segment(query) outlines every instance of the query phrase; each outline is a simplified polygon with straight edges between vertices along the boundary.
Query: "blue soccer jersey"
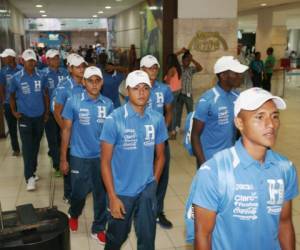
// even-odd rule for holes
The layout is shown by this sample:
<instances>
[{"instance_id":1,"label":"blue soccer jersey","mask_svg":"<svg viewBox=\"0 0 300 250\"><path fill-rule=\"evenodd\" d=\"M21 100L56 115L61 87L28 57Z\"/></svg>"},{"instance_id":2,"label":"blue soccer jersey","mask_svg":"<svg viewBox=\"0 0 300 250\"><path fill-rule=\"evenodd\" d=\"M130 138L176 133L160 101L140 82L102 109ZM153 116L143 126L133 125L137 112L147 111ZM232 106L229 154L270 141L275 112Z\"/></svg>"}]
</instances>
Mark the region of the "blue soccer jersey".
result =
<instances>
[{"instance_id":1,"label":"blue soccer jersey","mask_svg":"<svg viewBox=\"0 0 300 250\"><path fill-rule=\"evenodd\" d=\"M17 111L29 117L37 117L43 115L45 108L44 101L44 97L46 86L46 80L44 76L40 71L36 70L34 72L31 76L23 69L15 74L12 79L10 89L10 93L15 93L16 95Z\"/></svg>"},{"instance_id":2,"label":"blue soccer jersey","mask_svg":"<svg viewBox=\"0 0 300 250\"><path fill-rule=\"evenodd\" d=\"M157 81L156 80L151 89L150 96L148 103L149 107L164 115L164 105L169 104L171 104L173 100L173 95L171 89L167 85Z\"/></svg>"},{"instance_id":3,"label":"blue soccer jersey","mask_svg":"<svg viewBox=\"0 0 300 250\"><path fill-rule=\"evenodd\" d=\"M112 160L111 164L112 168L112 172L115 190L118 195L130 196L132 197L138 195L146 186L148 184L154 180L154 157L155 145L163 143L168 137L166 127L164 121L163 116L157 112L151 109L146 109L144 115L142 116L134 111L130 103L129 102L114 111L106 120L101 135L101 141L114 145Z\"/></svg>"},{"instance_id":4,"label":"blue soccer jersey","mask_svg":"<svg viewBox=\"0 0 300 250\"><path fill-rule=\"evenodd\" d=\"M72 130L70 144L70 154L77 157L84 158L95 158L100 156L100 136L105 119L110 114L113 109L113 104L110 99L109 99L101 95L100 94L96 100L90 98L85 90L82 93L71 96L67 101L65 105L62 113L62 117L67 120L72 120Z\"/></svg>"},{"instance_id":5,"label":"blue soccer jersey","mask_svg":"<svg viewBox=\"0 0 300 250\"><path fill-rule=\"evenodd\" d=\"M46 77L49 95L51 98L54 90L60 82L62 82L66 80L68 76L68 74L67 70L63 68L59 68L58 70L54 70L47 67L48 68L44 69L44 73Z\"/></svg>"},{"instance_id":6,"label":"blue soccer jersey","mask_svg":"<svg viewBox=\"0 0 300 250\"><path fill-rule=\"evenodd\" d=\"M236 130L234 124L234 103L238 96L236 92L232 91L226 92L217 84L214 88L210 89L201 96L195 110L194 119L204 122L204 128L200 137L200 139L205 158L207 160L211 158L215 153L221 150L232 146L234 143L236 135Z\"/></svg>"},{"instance_id":7,"label":"blue soccer jersey","mask_svg":"<svg viewBox=\"0 0 300 250\"><path fill-rule=\"evenodd\" d=\"M193 204L206 209L216 212L217 216L215 225L212 236L212 249L221 250L237 250L241 249L254 250L281 250L278 238L279 223L281 210L284 202L291 200L298 195L298 184L296 170L292 163L282 156L272 150L268 150L263 164L253 159L248 153L240 140L236 142L235 146L218 153L202 165L197 174L193 200ZM220 164L226 164L233 171L232 174L224 175L228 178L218 178L220 174ZM225 186L226 193L220 193L221 185ZM227 157L219 157L222 154ZM220 183L225 180L227 183Z\"/></svg>"},{"instance_id":8,"label":"blue soccer jersey","mask_svg":"<svg viewBox=\"0 0 300 250\"><path fill-rule=\"evenodd\" d=\"M8 65L6 66L4 66L0 71L0 84L2 84L5 88L5 101L3 101L7 104L9 104L10 92L11 81L13 77L14 74L23 69L24 68L20 65L16 65L16 66L17 67L13 68Z\"/></svg>"}]
</instances>

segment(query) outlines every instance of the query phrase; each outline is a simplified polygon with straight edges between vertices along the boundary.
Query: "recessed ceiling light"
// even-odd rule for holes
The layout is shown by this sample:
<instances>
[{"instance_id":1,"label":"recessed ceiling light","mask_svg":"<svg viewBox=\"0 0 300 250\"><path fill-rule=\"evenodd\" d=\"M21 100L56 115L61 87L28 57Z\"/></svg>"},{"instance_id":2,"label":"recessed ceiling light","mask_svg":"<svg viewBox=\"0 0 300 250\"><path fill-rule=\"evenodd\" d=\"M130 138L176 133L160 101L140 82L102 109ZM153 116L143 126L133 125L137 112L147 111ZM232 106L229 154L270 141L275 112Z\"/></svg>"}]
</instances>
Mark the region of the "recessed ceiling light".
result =
<instances>
[{"instance_id":1,"label":"recessed ceiling light","mask_svg":"<svg viewBox=\"0 0 300 250\"><path fill-rule=\"evenodd\" d=\"M259 5L263 7L267 6L267 4L266 3L262 3L262 4Z\"/></svg>"},{"instance_id":2,"label":"recessed ceiling light","mask_svg":"<svg viewBox=\"0 0 300 250\"><path fill-rule=\"evenodd\" d=\"M40 8L44 7L43 6L43 5L38 4L36 5L35 6L35 7Z\"/></svg>"},{"instance_id":3,"label":"recessed ceiling light","mask_svg":"<svg viewBox=\"0 0 300 250\"><path fill-rule=\"evenodd\" d=\"M42 13L46 13L46 11L45 10L41 10L38 12Z\"/></svg>"},{"instance_id":4,"label":"recessed ceiling light","mask_svg":"<svg viewBox=\"0 0 300 250\"><path fill-rule=\"evenodd\" d=\"M7 13L8 11L4 9L0 9L0 13Z\"/></svg>"},{"instance_id":5,"label":"recessed ceiling light","mask_svg":"<svg viewBox=\"0 0 300 250\"><path fill-rule=\"evenodd\" d=\"M91 16L94 18L95 18L99 17L96 15Z\"/></svg>"},{"instance_id":6,"label":"recessed ceiling light","mask_svg":"<svg viewBox=\"0 0 300 250\"><path fill-rule=\"evenodd\" d=\"M116 0L116 2L121 2L123 0Z\"/></svg>"},{"instance_id":7,"label":"recessed ceiling light","mask_svg":"<svg viewBox=\"0 0 300 250\"><path fill-rule=\"evenodd\" d=\"M105 9L111 9L111 6L105 6Z\"/></svg>"},{"instance_id":8,"label":"recessed ceiling light","mask_svg":"<svg viewBox=\"0 0 300 250\"><path fill-rule=\"evenodd\" d=\"M103 14L105 12L101 11L98 11L99 14Z\"/></svg>"},{"instance_id":9,"label":"recessed ceiling light","mask_svg":"<svg viewBox=\"0 0 300 250\"><path fill-rule=\"evenodd\" d=\"M47 15L45 14L43 14L42 17L47 17Z\"/></svg>"}]
</instances>

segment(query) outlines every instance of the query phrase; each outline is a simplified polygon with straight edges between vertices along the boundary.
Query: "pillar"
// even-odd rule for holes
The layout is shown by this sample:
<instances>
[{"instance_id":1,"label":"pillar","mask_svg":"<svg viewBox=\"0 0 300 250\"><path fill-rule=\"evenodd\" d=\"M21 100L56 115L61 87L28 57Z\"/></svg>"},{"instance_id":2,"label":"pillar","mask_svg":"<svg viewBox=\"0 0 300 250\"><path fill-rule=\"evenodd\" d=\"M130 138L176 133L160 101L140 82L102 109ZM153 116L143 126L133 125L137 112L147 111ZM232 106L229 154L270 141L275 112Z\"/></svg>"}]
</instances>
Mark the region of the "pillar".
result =
<instances>
[{"instance_id":1,"label":"pillar","mask_svg":"<svg viewBox=\"0 0 300 250\"><path fill-rule=\"evenodd\" d=\"M218 58L224 55L231 55L236 56L237 46L237 0L227 0L225 5L223 0L178 0L178 17L174 23L174 50L175 52L184 47L189 48L194 58L202 64L203 70L200 74L196 74L193 80L194 96L196 97L204 91L216 83L216 78L213 72L213 66Z\"/></svg>"},{"instance_id":2,"label":"pillar","mask_svg":"<svg viewBox=\"0 0 300 250\"><path fill-rule=\"evenodd\" d=\"M283 96L284 90L284 73L280 66L280 59L284 57L287 46L287 41L288 33L286 25L286 17L284 12L276 12L271 8L265 8L258 11L257 19L256 42L256 50L261 52L263 61L266 57L266 51L268 47L274 47L274 55L276 59L276 63L273 74L272 81L271 92L276 95Z\"/></svg>"}]
</instances>

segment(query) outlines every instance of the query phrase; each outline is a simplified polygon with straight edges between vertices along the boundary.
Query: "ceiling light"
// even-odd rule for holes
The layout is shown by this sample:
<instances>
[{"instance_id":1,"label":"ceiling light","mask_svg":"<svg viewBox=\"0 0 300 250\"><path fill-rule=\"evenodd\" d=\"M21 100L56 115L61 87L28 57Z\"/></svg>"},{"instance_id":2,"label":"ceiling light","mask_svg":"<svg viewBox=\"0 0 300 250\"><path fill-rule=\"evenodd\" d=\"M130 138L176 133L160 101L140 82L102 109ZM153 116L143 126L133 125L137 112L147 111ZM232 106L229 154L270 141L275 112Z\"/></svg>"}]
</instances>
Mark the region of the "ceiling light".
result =
<instances>
[{"instance_id":1,"label":"ceiling light","mask_svg":"<svg viewBox=\"0 0 300 250\"><path fill-rule=\"evenodd\" d=\"M116 0L116 2L121 2L123 0Z\"/></svg>"},{"instance_id":2,"label":"ceiling light","mask_svg":"<svg viewBox=\"0 0 300 250\"><path fill-rule=\"evenodd\" d=\"M45 14L43 14L42 17L47 17L47 15Z\"/></svg>"},{"instance_id":3,"label":"ceiling light","mask_svg":"<svg viewBox=\"0 0 300 250\"><path fill-rule=\"evenodd\" d=\"M105 6L105 9L111 9L111 6Z\"/></svg>"},{"instance_id":4,"label":"ceiling light","mask_svg":"<svg viewBox=\"0 0 300 250\"><path fill-rule=\"evenodd\" d=\"M4 9L0 9L0 13L7 13L8 11Z\"/></svg>"},{"instance_id":5,"label":"ceiling light","mask_svg":"<svg viewBox=\"0 0 300 250\"><path fill-rule=\"evenodd\" d=\"M38 4L36 5L35 6L35 7L40 8L44 7L43 6L43 5Z\"/></svg>"},{"instance_id":6,"label":"ceiling light","mask_svg":"<svg viewBox=\"0 0 300 250\"><path fill-rule=\"evenodd\" d=\"M150 6L149 9L152 10L158 10L158 6Z\"/></svg>"},{"instance_id":7,"label":"ceiling light","mask_svg":"<svg viewBox=\"0 0 300 250\"><path fill-rule=\"evenodd\" d=\"M42 13L46 13L46 11L45 10L41 10L38 12Z\"/></svg>"},{"instance_id":8,"label":"ceiling light","mask_svg":"<svg viewBox=\"0 0 300 250\"><path fill-rule=\"evenodd\" d=\"M91 16L94 18L95 18L99 17L96 15Z\"/></svg>"},{"instance_id":9,"label":"ceiling light","mask_svg":"<svg viewBox=\"0 0 300 250\"><path fill-rule=\"evenodd\" d=\"M262 3L262 4L259 5L263 7L267 6L267 4L266 3Z\"/></svg>"},{"instance_id":10,"label":"ceiling light","mask_svg":"<svg viewBox=\"0 0 300 250\"><path fill-rule=\"evenodd\" d=\"M98 14L103 14L105 12L102 11L98 11Z\"/></svg>"}]
</instances>

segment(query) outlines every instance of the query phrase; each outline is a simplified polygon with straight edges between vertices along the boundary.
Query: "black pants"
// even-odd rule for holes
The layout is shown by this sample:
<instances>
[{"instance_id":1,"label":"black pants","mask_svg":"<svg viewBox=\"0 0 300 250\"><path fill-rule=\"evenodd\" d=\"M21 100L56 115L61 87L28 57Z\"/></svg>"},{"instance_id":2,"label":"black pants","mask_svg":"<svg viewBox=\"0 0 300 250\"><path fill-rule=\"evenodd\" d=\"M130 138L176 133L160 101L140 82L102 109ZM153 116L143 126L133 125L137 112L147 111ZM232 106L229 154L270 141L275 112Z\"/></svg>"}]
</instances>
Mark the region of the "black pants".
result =
<instances>
[{"instance_id":1,"label":"black pants","mask_svg":"<svg viewBox=\"0 0 300 250\"><path fill-rule=\"evenodd\" d=\"M60 157L60 139L61 141L60 135L60 131L59 127L54 118L52 114L51 115L50 113L49 118L45 125L45 129L46 137L48 142L48 146L49 150L48 155L52 158L53 164L53 169L54 167L57 171L59 169Z\"/></svg>"},{"instance_id":2,"label":"black pants","mask_svg":"<svg viewBox=\"0 0 300 250\"><path fill-rule=\"evenodd\" d=\"M44 127L44 123L43 116L35 117L28 117L23 114L19 121L19 127L20 135L22 143L22 148L24 167L24 174L26 181L33 176L36 171L37 165L38 155L40 146L40 142L43 134Z\"/></svg>"},{"instance_id":3,"label":"black pants","mask_svg":"<svg viewBox=\"0 0 300 250\"><path fill-rule=\"evenodd\" d=\"M157 189L157 211L158 215L163 212L164 206L164 200L166 193L168 185L169 179L170 158L170 149L168 141L166 141L165 146L165 152L164 150L165 160L164 167L159 181Z\"/></svg>"},{"instance_id":4,"label":"black pants","mask_svg":"<svg viewBox=\"0 0 300 250\"><path fill-rule=\"evenodd\" d=\"M11 111L9 103L4 105L5 112L5 116L8 127L11 142L11 146L14 152L20 152L20 148L18 140L17 125L17 120L13 115Z\"/></svg>"},{"instance_id":5,"label":"black pants","mask_svg":"<svg viewBox=\"0 0 300 250\"><path fill-rule=\"evenodd\" d=\"M156 191L157 185L155 180L147 185L145 189L138 195L134 197L122 196L118 196L124 205L126 213L124 216L124 219L114 219L110 214L108 219L107 240L105 247L105 250L117 250L121 249L122 244L125 242L131 229L132 220L134 219L135 230L137 237L137 250L155 250L156 220Z\"/></svg>"},{"instance_id":6,"label":"black pants","mask_svg":"<svg viewBox=\"0 0 300 250\"><path fill-rule=\"evenodd\" d=\"M263 87L262 85L263 89L264 89L268 91L271 91L271 83L272 73L266 73L264 78L263 81Z\"/></svg>"},{"instance_id":7,"label":"black pants","mask_svg":"<svg viewBox=\"0 0 300 250\"><path fill-rule=\"evenodd\" d=\"M260 73L253 71L253 75L251 79L253 84L253 87L262 87L262 73Z\"/></svg>"}]
</instances>

